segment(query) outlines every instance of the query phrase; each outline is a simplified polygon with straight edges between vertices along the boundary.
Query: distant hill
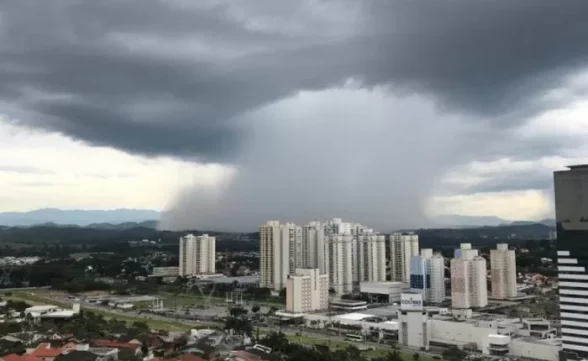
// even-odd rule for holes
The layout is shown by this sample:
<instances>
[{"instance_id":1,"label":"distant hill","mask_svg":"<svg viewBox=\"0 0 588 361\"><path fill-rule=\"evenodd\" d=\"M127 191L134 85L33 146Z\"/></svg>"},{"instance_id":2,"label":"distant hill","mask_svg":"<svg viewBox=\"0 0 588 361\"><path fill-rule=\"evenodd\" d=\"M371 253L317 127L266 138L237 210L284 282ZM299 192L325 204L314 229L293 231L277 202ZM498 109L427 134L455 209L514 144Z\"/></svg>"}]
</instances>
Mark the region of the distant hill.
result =
<instances>
[{"instance_id":1,"label":"distant hill","mask_svg":"<svg viewBox=\"0 0 588 361\"><path fill-rule=\"evenodd\" d=\"M519 221L510 221L494 216L477 216L455 215L442 215L432 218L432 227L437 228L445 227L456 228L468 228L475 227L496 226L523 225L542 224L555 227L555 219L545 219L538 221L527 221L523 220Z\"/></svg>"},{"instance_id":2,"label":"distant hill","mask_svg":"<svg viewBox=\"0 0 588 361\"><path fill-rule=\"evenodd\" d=\"M25 212L12 212L0 213L0 225L7 226L21 226L46 225L50 224L61 225L84 226L102 224L113 224L117 225L128 222L139 222L152 221L159 219L160 213L152 210L130 209L100 210L66 210L49 208Z\"/></svg>"},{"instance_id":3,"label":"distant hill","mask_svg":"<svg viewBox=\"0 0 588 361\"><path fill-rule=\"evenodd\" d=\"M550 233L556 228L540 223L477 227L422 229L416 230L419 236L419 245L423 248L436 248L456 245L463 242L467 243L471 243L475 246L486 245L492 245L501 242L516 244L529 240L534 240L549 239Z\"/></svg>"},{"instance_id":4,"label":"distant hill","mask_svg":"<svg viewBox=\"0 0 588 361\"><path fill-rule=\"evenodd\" d=\"M453 227L457 228L466 227L494 226L497 226L510 223L510 221L494 216L472 216L449 214L451 215L443 215L437 216L432 219L434 226L441 227Z\"/></svg>"},{"instance_id":5,"label":"distant hill","mask_svg":"<svg viewBox=\"0 0 588 361\"><path fill-rule=\"evenodd\" d=\"M126 222L117 224L107 223L94 223L85 227L89 228L98 229L119 230L122 230L136 228L142 228L157 229L157 221L150 220L152 221L136 222Z\"/></svg>"}]
</instances>

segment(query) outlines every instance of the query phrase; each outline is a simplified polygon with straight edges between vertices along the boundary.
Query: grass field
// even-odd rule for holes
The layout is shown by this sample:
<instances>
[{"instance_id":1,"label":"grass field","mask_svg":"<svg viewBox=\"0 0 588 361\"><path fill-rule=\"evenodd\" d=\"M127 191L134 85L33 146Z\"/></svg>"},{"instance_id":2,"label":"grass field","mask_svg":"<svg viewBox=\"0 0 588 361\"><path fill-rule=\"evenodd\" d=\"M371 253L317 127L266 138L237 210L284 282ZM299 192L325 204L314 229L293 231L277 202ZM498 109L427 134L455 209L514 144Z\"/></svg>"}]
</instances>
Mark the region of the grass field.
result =
<instances>
[{"instance_id":1,"label":"grass field","mask_svg":"<svg viewBox=\"0 0 588 361\"><path fill-rule=\"evenodd\" d=\"M353 344L346 342L331 340L320 339L311 337L290 335L288 338L291 341L299 344L308 345L322 345L327 346L331 349L344 349ZM365 352L365 355L371 358L386 356L391 350L382 348ZM399 352L402 358L406 361L413 361L413 353ZM418 361L434 361L432 358L421 354ZM358 347L361 344L357 344Z\"/></svg>"},{"instance_id":2,"label":"grass field","mask_svg":"<svg viewBox=\"0 0 588 361\"><path fill-rule=\"evenodd\" d=\"M224 306L227 300L223 297L209 297L205 295L180 293L176 294L167 292L158 293L158 295L164 298L164 307L172 307L193 306L206 305L209 301L212 305L219 306ZM279 308L283 308L284 304L273 302L269 302L249 300L246 299L246 295L244 295L243 301L248 304L256 304L260 306L266 306L268 307L275 306Z\"/></svg>"}]
</instances>

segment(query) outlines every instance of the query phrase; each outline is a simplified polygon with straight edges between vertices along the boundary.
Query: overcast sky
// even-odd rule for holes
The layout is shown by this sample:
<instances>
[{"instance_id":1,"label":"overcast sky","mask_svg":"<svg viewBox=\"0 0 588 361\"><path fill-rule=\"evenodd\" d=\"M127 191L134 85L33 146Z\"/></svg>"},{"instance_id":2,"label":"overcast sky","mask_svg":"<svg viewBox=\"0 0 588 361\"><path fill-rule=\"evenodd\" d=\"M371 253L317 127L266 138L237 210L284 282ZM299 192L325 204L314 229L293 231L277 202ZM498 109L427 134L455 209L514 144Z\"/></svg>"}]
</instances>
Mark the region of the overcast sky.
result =
<instances>
[{"instance_id":1,"label":"overcast sky","mask_svg":"<svg viewBox=\"0 0 588 361\"><path fill-rule=\"evenodd\" d=\"M166 210L164 225L176 228L252 229L267 219L302 221L336 217L357 220L381 229L423 225L427 216L438 214L494 215L513 220L552 217L552 172L572 163L588 162L588 22L587 0L449 0L445 1L357 0L201 0L104 0L0 1L0 212L48 207L98 209L127 207Z\"/></svg>"}]
</instances>

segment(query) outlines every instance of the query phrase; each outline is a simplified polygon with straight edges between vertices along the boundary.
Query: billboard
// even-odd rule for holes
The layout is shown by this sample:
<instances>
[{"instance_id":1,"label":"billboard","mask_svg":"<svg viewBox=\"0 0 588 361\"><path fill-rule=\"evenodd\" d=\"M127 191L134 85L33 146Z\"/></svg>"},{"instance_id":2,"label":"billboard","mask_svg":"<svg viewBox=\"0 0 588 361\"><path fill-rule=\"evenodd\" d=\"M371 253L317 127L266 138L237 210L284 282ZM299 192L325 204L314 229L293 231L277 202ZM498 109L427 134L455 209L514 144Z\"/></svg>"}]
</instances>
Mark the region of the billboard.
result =
<instances>
[{"instance_id":1,"label":"billboard","mask_svg":"<svg viewBox=\"0 0 588 361\"><path fill-rule=\"evenodd\" d=\"M423 298L421 294L417 293L401 293L400 307L401 311L423 311Z\"/></svg>"}]
</instances>

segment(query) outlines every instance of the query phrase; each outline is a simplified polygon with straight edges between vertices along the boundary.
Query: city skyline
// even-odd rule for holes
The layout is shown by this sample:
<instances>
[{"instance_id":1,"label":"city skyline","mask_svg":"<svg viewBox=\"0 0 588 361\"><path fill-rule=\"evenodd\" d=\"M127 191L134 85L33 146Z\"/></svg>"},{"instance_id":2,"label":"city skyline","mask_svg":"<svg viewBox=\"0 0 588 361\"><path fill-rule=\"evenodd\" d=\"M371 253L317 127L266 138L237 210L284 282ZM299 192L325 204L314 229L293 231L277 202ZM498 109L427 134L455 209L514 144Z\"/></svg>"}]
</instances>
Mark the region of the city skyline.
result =
<instances>
[{"instance_id":1,"label":"city skyline","mask_svg":"<svg viewBox=\"0 0 588 361\"><path fill-rule=\"evenodd\" d=\"M547 219L553 212L551 171L588 160L588 147L585 141L588 118L586 48L582 41L588 34L583 18L588 12L586 1L484 1L419 2L366 0L352 5L346 0L293 2L281 6L267 0L256 0L247 5L225 0L210 2L149 2L133 0L118 5L108 2L57 0L35 4L34 11L21 1L0 4L0 61L3 65L0 76L0 211L21 211L46 207L94 209L135 208L167 210L162 219L167 228L253 228L263 219L325 218L335 214L368 222L376 228L408 229L423 223L427 214L496 215L510 220ZM520 28L534 29L531 36Z\"/></svg>"}]
</instances>

